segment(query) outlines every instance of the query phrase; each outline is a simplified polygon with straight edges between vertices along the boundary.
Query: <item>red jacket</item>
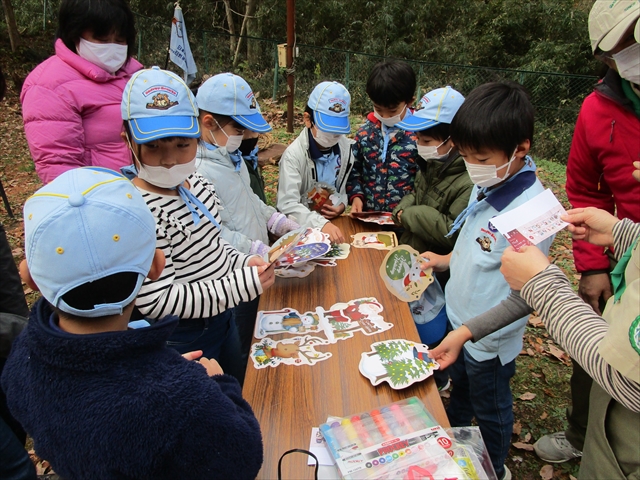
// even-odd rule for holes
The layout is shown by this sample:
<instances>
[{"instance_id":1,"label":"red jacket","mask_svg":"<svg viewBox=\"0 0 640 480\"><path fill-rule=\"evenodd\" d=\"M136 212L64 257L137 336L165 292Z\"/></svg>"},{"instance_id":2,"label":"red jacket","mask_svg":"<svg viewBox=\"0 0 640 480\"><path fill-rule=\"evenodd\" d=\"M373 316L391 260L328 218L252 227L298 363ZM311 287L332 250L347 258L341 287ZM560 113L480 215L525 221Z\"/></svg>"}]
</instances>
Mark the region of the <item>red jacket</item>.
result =
<instances>
[{"instance_id":1,"label":"red jacket","mask_svg":"<svg viewBox=\"0 0 640 480\"><path fill-rule=\"evenodd\" d=\"M616 214L618 218L629 218L635 222L640 222L640 184L631 176L634 170L633 161L640 161L640 119L634 111L630 102L623 94L619 76L615 70L609 70L604 79L583 102L577 121L568 160L566 189L569 200L574 208L593 206ZM602 247L595 246L583 241L573 241L573 249L575 266L578 272L597 271L609 271L609 260Z\"/></svg>"}]
</instances>

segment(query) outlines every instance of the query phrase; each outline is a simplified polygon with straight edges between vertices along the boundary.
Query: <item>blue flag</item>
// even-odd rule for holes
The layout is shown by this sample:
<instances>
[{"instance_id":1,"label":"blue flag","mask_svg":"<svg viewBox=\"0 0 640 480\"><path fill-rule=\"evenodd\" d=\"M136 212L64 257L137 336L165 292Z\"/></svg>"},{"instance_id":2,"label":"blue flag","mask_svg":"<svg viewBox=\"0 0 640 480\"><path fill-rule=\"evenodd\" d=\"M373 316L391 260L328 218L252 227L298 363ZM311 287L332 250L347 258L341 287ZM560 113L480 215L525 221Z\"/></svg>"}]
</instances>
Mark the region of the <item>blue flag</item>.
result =
<instances>
[{"instance_id":1,"label":"blue flag","mask_svg":"<svg viewBox=\"0 0 640 480\"><path fill-rule=\"evenodd\" d=\"M170 44L170 60L181 68L184 72L185 83L189 84L194 80L197 72L197 68L188 41L186 28L181 8L177 3L172 21Z\"/></svg>"}]
</instances>

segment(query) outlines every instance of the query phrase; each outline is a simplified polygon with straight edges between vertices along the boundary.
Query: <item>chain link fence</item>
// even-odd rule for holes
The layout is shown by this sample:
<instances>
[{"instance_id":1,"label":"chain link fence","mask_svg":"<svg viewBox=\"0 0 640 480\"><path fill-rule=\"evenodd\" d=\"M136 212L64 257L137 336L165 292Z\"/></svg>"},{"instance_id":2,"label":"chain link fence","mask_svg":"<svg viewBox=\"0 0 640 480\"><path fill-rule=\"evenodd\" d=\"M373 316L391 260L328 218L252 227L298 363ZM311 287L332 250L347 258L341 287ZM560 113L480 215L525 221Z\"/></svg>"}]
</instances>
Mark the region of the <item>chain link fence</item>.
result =
<instances>
[{"instance_id":1,"label":"chain link fence","mask_svg":"<svg viewBox=\"0 0 640 480\"><path fill-rule=\"evenodd\" d=\"M490 81L512 80L526 86L536 110L536 131L532 149L534 156L565 163L567 157L575 123L582 101L592 90L598 78L591 76L480 67L411 60L405 60L413 67L418 79L417 99L434 88L450 85L465 95L477 86ZM286 69L278 66L278 40L233 36L220 31L188 29L190 44L198 69L198 79L203 75L231 71L245 77L261 99L270 98L276 102L284 100L287 94ZM365 91L366 79L374 64L385 59L384 57L297 43L294 67L296 105L303 106L314 86L324 80L340 80L349 90L352 97L352 114L365 116L372 108ZM170 20L163 21L136 13L137 39L137 57L145 66L158 65L182 73L173 63L168 61L167 53L170 35ZM16 5L16 15L18 23L30 21L31 28L55 26L56 0L45 0L40 11Z\"/></svg>"}]
</instances>

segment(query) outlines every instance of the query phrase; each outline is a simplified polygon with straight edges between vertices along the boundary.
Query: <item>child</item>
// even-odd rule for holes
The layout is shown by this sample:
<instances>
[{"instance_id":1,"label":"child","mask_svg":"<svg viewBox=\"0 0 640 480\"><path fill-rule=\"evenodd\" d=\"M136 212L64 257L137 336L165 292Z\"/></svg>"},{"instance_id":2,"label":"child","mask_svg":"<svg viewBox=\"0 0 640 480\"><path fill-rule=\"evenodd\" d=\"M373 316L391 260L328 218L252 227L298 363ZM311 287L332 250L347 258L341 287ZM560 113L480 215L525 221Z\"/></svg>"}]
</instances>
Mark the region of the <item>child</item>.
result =
<instances>
[{"instance_id":1,"label":"child","mask_svg":"<svg viewBox=\"0 0 640 480\"><path fill-rule=\"evenodd\" d=\"M347 184L347 191L353 212L372 211L382 211L391 212L405 195L413 191L414 179L418 169L416 159L418 155L415 135L397 126L410 113L409 108L415 99L416 78L412 68L405 62L393 60L376 64L373 68L367 81L366 91L373 103L374 110L357 132L354 147L355 164Z\"/></svg>"},{"instance_id":2,"label":"child","mask_svg":"<svg viewBox=\"0 0 640 480\"><path fill-rule=\"evenodd\" d=\"M300 224L306 227L315 227L330 235L332 242L342 243L346 240L339 228L330 221L343 213L347 205L346 182L355 160L351 148L353 142L344 136L350 132L349 116L351 96L341 83L325 81L317 85L311 93L303 117L305 126L299 136L285 151L281 157L277 205L282 212L295 217ZM314 193L323 191L324 196L316 195L321 201L313 201Z\"/></svg>"},{"instance_id":3,"label":"child","mask_svg":"<svg viewBox=\"0 0 640 480\"><path fill-rule=\"evenodd\" d=\"M205 356L217 359L225 370L241 380L244 376L238 333L231 309L240 302L252 300L274 282L273 269L259 256L251 256L241 253L221 238L220 227L219 200L212 185L195 172L197 144L200 133L195 99L183 81L175 74L154 68L136 73L128 83L123 94L122 111L137 173L133 180L157 220L157 246L165 253L166 265L158 279L145 281L135 304L143 314L154 319L176 314L181 320L168 343L182 353L202 349Z\"/></svg>"},{"instance_id":4,"label":"child","mask_svg":"<svg viewBox=\"0 0 640 480\"><path fill-rule=\"evenodd\" d=\"M216 191L223 207L221 214L224 238L241 252L264 255L269 251L269 232L278 237L300 226L297 223L287 219L285 215L268 206L253 193L247 168L239 150L246 129L259 133L267 133L271 128L261 115L259 107L251 88L243 78L230 73L222 73L209 78L200 86L196 98L200 112L199 121L202 132L202 141L197 154L198 161L197 171L216 187Z\"/></svg>"},{"instance_id":5,"label":"child","mask_svg":"<svg viewBox=\"0 0 640 480\"><path fill-rule=\"evenodd\" d=\"M481 314L502 314L500 303L510 295L510 288L500 273L500 258L508 243L491 224L491 218L521 205L544 190L535 174L536 166L527 154L530 148L534 124L533 107L524 88L517 84L496 82L483 85L473 90L459 109L451 124L451 137L465 161L470 176L475 185L468 207L458 216L450 233L455 232L464 223L452 253L445 256L426 251L423 256L429 259L424 268L433 267L436 272L450 269L451 276L445 290L446 313L453 329L457 328L464 322ZM474 415L480 428L498 478L510 479L511 475L504 463L510 444L513 422L512 397L509 382L515 371L515 360L522 347L522 337L527 319L521 312L516 314L519 320L476 343L467 345L458 360L447 369L454 385L447 413L452 426L470 425ZM546 254L553 238L548 238L538 246Z\"/></svg>"},{"instance_id":6,"label":"child","mask_svg":"<svg viewBox=\"0 0 640 480\"><path fill-rule=\"evenodd\" d=\"M165 262L161 250L156 250L155 220L137 189L126 178L112 171L94 166L67 171L28 199L24 207L26 260L21 263L21 277L32 288L43 294L33 307L28 325L14 345L2 376L2 386L6 390L9 407L33 439L37 454L50 462L56 473L66 478L210 479L213 472L221 478L255 478L262 464L261 430L235 379L223 373L215 361L190 362L165 345L179 319L171 316L141 328L127 328L135 298L145 277L158 278ZM196 359L202 352L193 352L187 358Z\"/></svg>"},{"instance_id":7,"label":"child","mask_svg":"<svg viewBox=\"0 0 640 480\"><path fill-rule=\"evenodd\" d=\"M197 172L214 185L223 207L220 212L222 223L222 237L241 252L263 256L269 251L269 233L278 237L301 226L267 205L253 192L248 169L239 150L244 133L248 131L259 133L269 132L271 128L261 115L259 107L251 88L243 78L230 73L222 73L209 78L200 86L196 98L200 112L199 122L202 133L202 141L197 154L198 161ZM259 296L250 301L239 303L235 309L235 320L239 331L243 366L247 363L258 308Z\"/></svg>"}]
</instances>

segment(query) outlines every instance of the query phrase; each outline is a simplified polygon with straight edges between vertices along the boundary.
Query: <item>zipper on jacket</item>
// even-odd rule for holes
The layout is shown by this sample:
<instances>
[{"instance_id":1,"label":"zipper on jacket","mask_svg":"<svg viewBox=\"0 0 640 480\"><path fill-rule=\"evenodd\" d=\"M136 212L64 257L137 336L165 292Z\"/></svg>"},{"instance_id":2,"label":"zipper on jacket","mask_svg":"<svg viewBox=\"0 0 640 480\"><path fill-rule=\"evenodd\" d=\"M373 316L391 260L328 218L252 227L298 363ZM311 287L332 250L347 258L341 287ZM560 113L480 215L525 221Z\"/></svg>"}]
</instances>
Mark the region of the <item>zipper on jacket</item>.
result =
<instances>
[{"instance_id":1,"label":"zipper on jacket","mask_svg":"<svg viewBox=\"0 0 640 480\"><path fill-rule=\"evenodd\" d=\"M348 178L354 163L355 162L351 161L352 155L351 149L349 149L349 162L346 169L343 177L342 180L338 186L338 192L341 191L342 187Z\"/></svg>"},{"instance_id":2,"label":"zipper on jacket","mask_svg":"<svg viewBox=\"0 0 640 480\"><path fill-rule=\"evenodd\" d=\"M615 122L615 120L612 120L611 125L610 138L609 140L611 144L613 139L613 134Z\"/></svg>"}]
</instances>

